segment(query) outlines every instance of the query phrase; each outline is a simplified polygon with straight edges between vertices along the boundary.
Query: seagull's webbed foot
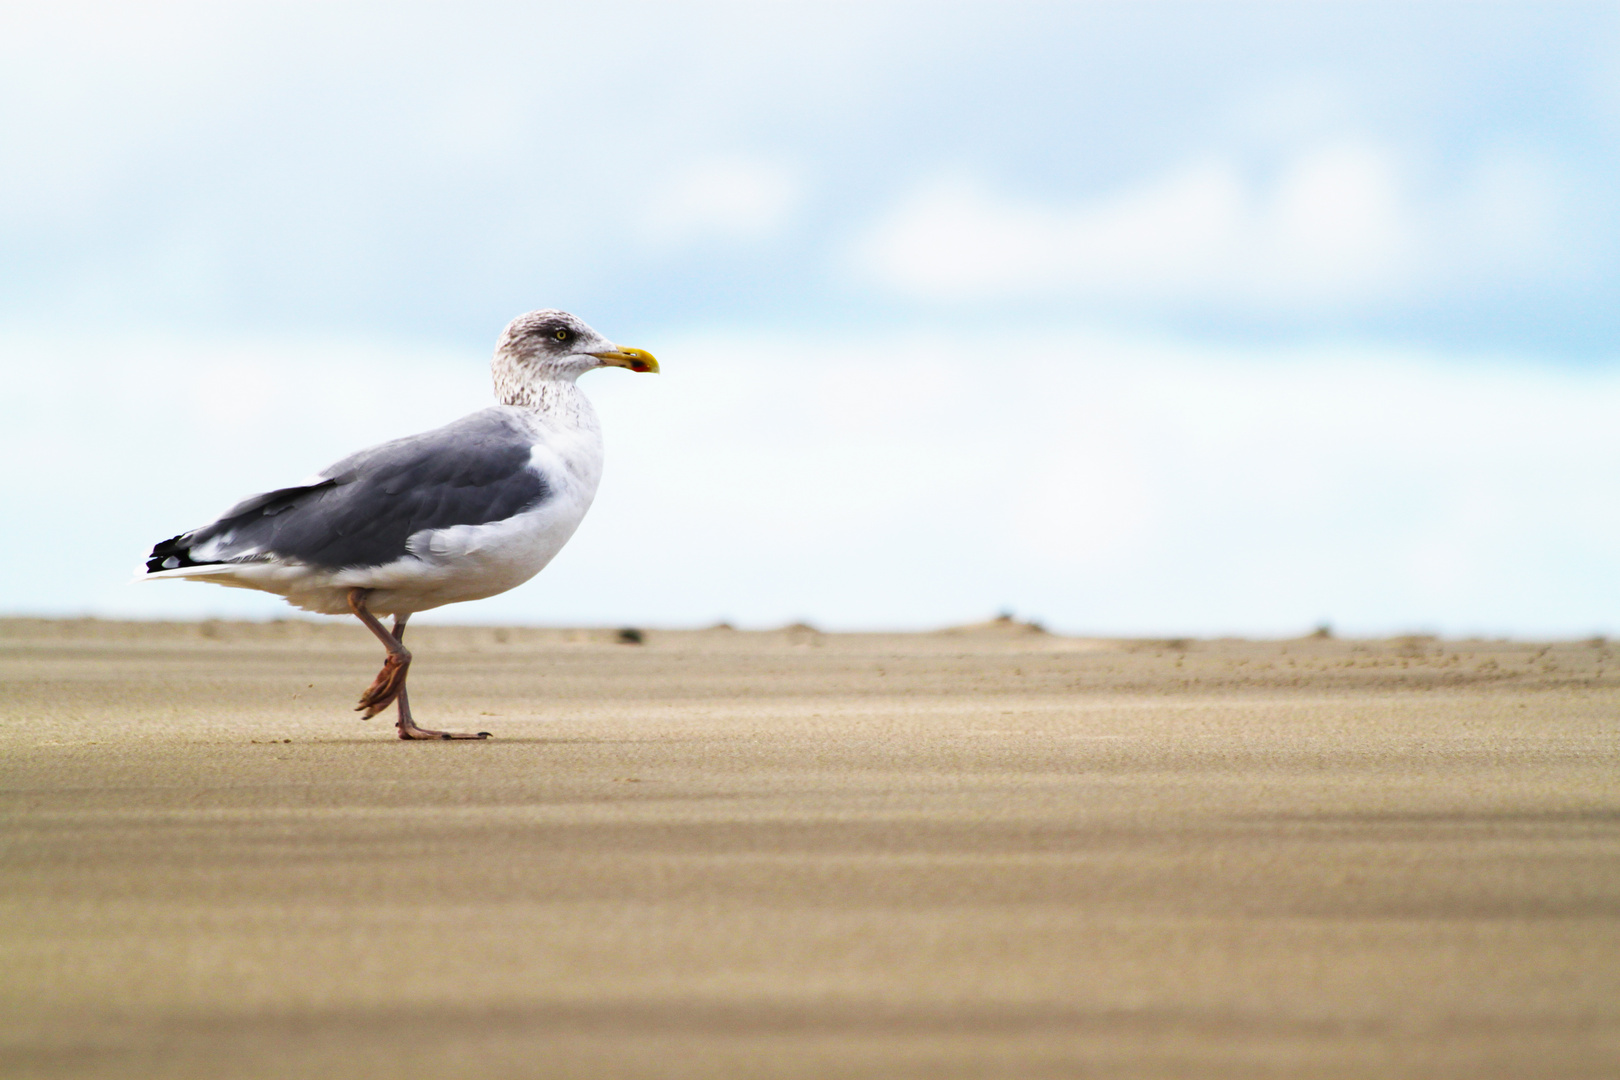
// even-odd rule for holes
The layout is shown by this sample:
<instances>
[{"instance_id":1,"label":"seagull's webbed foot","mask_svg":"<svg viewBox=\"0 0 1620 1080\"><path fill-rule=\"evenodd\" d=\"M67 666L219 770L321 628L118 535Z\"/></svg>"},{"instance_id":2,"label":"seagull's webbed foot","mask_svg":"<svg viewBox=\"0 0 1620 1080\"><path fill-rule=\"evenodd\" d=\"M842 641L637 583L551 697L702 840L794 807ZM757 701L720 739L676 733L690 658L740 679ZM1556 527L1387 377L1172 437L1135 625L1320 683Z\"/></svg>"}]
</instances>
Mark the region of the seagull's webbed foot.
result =
<instances>
[{"instance_id":1,"label":"seagull's webbed foot","mask_svg":"<svg viewBox=\"0 0 1620 1080\"><path fill-rule=\"evenodd\" d=\"M369 719L384 710L398 698L403 691L411 657L407 652L402 655L391 654L387 656L383 667L372 684L361 696L355 711L363 711L362 719Z\"/></svg>"},{"instance_id":2,"label":"seagull's webbed foot","mask_svg":"<svg viewBox=\"0 0 1620 1080\"><path fill-rule=\"evenodd\" d=\"M464 733L432 730L419 727L410 718L405 696L400 695L401 715L396 724L400 740L482 740L490 737L490 732Z\"/></svg>"}]
</instances>

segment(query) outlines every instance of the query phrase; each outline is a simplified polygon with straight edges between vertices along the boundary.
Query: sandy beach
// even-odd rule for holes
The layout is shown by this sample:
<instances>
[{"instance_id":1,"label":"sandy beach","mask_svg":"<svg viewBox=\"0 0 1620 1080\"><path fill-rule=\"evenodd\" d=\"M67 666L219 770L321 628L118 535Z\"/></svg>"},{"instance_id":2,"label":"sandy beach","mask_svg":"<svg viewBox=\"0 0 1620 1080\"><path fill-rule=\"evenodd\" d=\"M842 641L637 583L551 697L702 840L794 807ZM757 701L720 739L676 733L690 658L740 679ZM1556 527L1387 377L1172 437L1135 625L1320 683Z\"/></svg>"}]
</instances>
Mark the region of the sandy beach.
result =
<instances>
[{"instance_id":1,"label":"sandy beach","mask_svg":"<svg viewBox=\"0 0 1620 1080\"><path fill-rule=\"evenodd\" d=\"M651 630L635 645L612 631L413 627L412 701L423 725L492 730L490 742L405 744L392 739L391 713L367 722L348 710L380 662L377 644L355 623L157 624L7 619L0 631L0 1077L161 1077L1612 1077L1620 1074L1620 652L1602 641L1543 644L1438 640L1132 641L1067 639L1009 622L917 635Z\"/></svg>"}]
</instances>

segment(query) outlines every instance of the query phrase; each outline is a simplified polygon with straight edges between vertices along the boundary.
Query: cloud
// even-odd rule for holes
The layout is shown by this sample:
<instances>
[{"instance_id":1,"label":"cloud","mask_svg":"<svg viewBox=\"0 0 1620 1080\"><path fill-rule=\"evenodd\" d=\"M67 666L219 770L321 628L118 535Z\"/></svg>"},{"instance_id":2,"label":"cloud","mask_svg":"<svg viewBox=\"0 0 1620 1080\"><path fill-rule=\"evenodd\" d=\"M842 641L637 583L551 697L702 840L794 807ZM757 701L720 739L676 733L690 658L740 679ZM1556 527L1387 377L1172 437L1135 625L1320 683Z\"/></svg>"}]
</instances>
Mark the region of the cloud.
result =
<instances>
[{"instance_id":1,"label":"cloud","mask_svg":"<svg viewBox=\"0 0 1620 1080\"><path fill-rule=\"evenodd\" d=\"M1469 289L1571 268L1570 190L1555 168L1531 156L1504 152L1488 156L1452 190L1423 191L1399 154L1375 143L1337 140L1297 150L1269 170L1229 157L1210 158L1109 194L1062 206L1001 198L970 179L942 178L917 189L857 243L853 258L866 276L900 293L932 299L969 299L981 296L1069 297L1150 306L1236 305L1252 311L1354 311L1378 304L1434 299Z\"/></svg>"},{"instance_id":2,"label":"cloud","mask_svg":"<svg viewBox=\"0 0 1620 1080\"><path fill-rule=\"evenodd\" d=\"M1447 9L1304 9L1281 21L1263 9L1211 12L1206 5L949 5L920 22L914 6L618 2L576 7L498 2L391 9L369 1L262 5L63 3L0 5L0 320L11 326L84 319L201 332L233 323L355 331L404 326L435 339L481 342L487 320L538 304L617 310L685 325L695 316L813 329L842 312L897 326L918 313L898 297L1032 296L1024 311L1048 318L1106 305L1141 327L1194 307L1286 316L1272 330L1344 329L1350 321L1297 318L1315 311L1366 315L1359 329L1462 342L1510 333L1550 350L1596 351L1619 320L1612 211L1616 157L1607 110L1591 101L1591 19L1557 9L1533 15L1491 9L1459 25ZM1540 279L1556 284L1504 297L1497 283ZM859 234L868 239L852 276L846 246ZM1036 178L1017 192L999 178Z\"/></svg>"},{"instance_id":3,"label":"cloud","mask_svg":"<svg viewBox=\"0 0 1620 1080\"><path fill-rule=\"evenodd\" d=\"M779 163L739 156L694 161L675 171L650 199L645 218L646 233L656 242L675 243L697 240L754 241L768 238L784 229L801 202L802 184L794 171Z\"/></svg>"}]
</instances>

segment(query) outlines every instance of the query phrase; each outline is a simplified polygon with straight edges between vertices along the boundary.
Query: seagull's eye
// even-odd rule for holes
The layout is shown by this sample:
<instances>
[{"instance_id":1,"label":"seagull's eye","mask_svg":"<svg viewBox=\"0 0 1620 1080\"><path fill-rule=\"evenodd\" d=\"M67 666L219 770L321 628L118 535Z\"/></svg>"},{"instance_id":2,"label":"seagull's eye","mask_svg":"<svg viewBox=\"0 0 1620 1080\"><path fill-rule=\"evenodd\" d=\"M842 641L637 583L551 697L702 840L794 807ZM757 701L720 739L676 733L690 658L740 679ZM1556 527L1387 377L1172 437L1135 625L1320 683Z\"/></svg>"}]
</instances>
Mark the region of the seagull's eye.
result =
<instances>
[{"instance_id":1,"label":"seagull's eye","mask_svg":"<svg viewBox=\"0 0 1620 1080\"><path fill-rule=\"evenodd\" d=\"M568 330L559 328L554 333L555 338L560 342L568 340L571 335Z\"/></svg>"}]
</instances>

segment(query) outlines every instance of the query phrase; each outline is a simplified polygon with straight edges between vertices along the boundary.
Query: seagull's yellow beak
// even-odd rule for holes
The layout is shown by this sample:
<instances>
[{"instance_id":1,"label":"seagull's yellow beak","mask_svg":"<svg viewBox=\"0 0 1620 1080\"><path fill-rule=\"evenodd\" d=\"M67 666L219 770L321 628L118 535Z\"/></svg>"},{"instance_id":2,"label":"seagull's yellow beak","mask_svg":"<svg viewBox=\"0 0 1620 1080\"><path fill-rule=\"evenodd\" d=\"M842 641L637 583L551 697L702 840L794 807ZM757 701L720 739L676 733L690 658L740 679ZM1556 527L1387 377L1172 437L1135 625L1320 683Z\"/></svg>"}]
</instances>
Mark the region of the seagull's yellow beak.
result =
<instances>
[{"instance_id":1,"label":"seagull's yellow beak","mask_svg":"<svg viewBox=\"0 0 1620 1080\"><path fill-rule=\"evenodd\" d=\"M617 366L626 368L636 372L647 372L658 373L660 369L656 358L650 353L642 349L621 347L610 351L591 354L600 359L605 366Z\"/></svg>"}]
</instances>

